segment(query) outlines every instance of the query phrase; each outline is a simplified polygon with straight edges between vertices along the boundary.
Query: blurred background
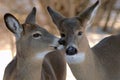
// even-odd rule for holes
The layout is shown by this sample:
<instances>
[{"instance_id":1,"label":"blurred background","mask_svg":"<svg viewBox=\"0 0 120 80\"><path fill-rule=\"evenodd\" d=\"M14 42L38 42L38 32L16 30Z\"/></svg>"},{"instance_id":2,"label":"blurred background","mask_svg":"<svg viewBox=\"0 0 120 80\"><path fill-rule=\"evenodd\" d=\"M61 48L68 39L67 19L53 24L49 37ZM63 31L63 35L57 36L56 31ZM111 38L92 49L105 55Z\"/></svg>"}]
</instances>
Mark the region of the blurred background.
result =
<instances>
[{"instance_id":1,"label":"blurred background","mask_svg":"<svg viewBox=\"0 0 120 80\"><path fill-rule=\"evenodd\" d=\"M24 21L29 12L31 11L34 6L37 8L37 23L42 27L43 27L53 34L58 36L59 34L48 13L46 9L46 6L50 6L54 9L58 11L62 14L67 17L72 17L79 14L81 12L86 8L96 2L96 0L0 0L0 80L2 80L4 69L9 62L10 62L14 55L15 51L15 41L14 37L12 33L8 31L4 23L4 19L3 18L5 13L10 13L14 15L20 22L20 23L24 23ZM112 34L119 34L120 32L120 0L101 0L101 4L98 11L93 24L87 30L87 36L89 40L91 47L93 46L103 38Z\"/></svg>"}]
</instances>

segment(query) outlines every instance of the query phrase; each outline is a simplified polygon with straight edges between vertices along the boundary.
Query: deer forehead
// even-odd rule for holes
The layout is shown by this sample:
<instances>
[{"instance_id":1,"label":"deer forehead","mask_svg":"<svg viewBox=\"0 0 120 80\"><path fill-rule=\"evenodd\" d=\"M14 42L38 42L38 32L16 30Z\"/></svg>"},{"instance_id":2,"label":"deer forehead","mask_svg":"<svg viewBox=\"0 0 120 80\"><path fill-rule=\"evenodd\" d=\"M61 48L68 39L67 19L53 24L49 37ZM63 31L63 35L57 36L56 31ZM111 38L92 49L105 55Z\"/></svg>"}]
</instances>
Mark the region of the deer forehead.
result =
<instances>
[{"instance_id":1,"label":"deer forehead","mask_svg":"<svg viewBox=\"0 0 120 80\"><path fill-rule=\"evenodd\" d=\"M29 33L27 34L32 33L37 31L38 33L38 31L42 33L46 31L45 30L39 26L35 24L25 24L21 25L23 26L23 32L24 34L27 33L25 34Z\"/></svg>"},{"instance_id":2,"label":"deer forehead","mask_svg":"<svg viewBox=\"0 0 120 80\"><path fill-rule=\"evenodd\" d=\"M70 19L66 19L61 22L61 26L62 30L67 30L67 31L71 30L72 31L76 30L81 29L81 23L79 22L80 21L74 18L68 18Z\"/></svg>"}]
</instances>

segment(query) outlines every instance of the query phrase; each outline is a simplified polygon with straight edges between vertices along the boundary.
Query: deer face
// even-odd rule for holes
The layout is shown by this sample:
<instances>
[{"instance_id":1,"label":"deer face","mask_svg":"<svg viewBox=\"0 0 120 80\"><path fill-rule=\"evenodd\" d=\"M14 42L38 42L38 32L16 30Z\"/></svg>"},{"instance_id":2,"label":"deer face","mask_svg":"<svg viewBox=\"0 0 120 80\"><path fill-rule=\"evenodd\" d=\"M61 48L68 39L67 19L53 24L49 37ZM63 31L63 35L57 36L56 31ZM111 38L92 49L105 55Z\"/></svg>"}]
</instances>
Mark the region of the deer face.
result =
<instances>
[{"instance_id":1,"label":"deer face","mask_svg":"<svg viewBox=\"0 0 120 80\"><path fill-rule=\"evenodd\" d=\"M95 15L99 2L98 0L94 5L93 5L77 16L71 18L67 18L60 14L61 13L56 12L49 7L47 8L49 13L51 16L54 23L55 23L59 30L61 35L61 39L59 40L59 44L64 45L66 50L66 52L68 55L72 55L76 54L80 52L84 52L85 51L85 47L86 49L88 45L89 47L88 43L85 33L86 27L90 25L91 21Z\"/></svg>"},{"instance_id":2,"label":"deer face","mask_svg":"<svg viewBox=\"0 0 120 80\"><path fill-rule=\"evenodd\" d=\"M55 44L53 43L57 43L58 38L51 34L47 31L41 27L36 24L35 21L36 8L33 8L32 12L29 14L24 24L21 25L17 19L12 15L8 13L4 16L4 18L7 28L14 34L16 38L16 43L18 44L16 44L18 52L20 51L20 53L27 53L25 54L21 54L25 56L26 56L30 55L28 56L33 56L34 54L32 53L38 53L49 50L54 50Z\"/></svg>"},{"instance_id":3,"label":"deer face","mask_svg":"<svg viewBox=\"0 0 120 80\"><path fill-rule=\"evenodd\" d=\"M17 41L21 44L18 45L22 44L21 47L25 47L24 48L31 51L32 52L37 52L35 53L42 51L40 52L47 50L52 50L53 48L53 51L55 46L54 42L55 40L59 40L58 39L47 31L41 27L35 24L24 24L22 25L23 29L23 32L21 34L21 38ZM57 44L57 41L56 42Z\"/></svg>"},{"instance_id":4,"label":"deer face","mask_svg":"<svg viewBox=\"0 0 120 80\"><path fill-rule=\"evenodd\" d=\"M61 39L59 41L60 44L64 45L66 49L66 53L70 55L76 54L78 52L78 48L77 44L81 44L79 43L82 42L84 38L83 39L84 35L83 37L84 33L84 27L82 27L82 25L78 19L74 17L75 18L67 18L62 20L60 24L60 28L59 31L60 29Z\"/></svg>"}]
</instances>

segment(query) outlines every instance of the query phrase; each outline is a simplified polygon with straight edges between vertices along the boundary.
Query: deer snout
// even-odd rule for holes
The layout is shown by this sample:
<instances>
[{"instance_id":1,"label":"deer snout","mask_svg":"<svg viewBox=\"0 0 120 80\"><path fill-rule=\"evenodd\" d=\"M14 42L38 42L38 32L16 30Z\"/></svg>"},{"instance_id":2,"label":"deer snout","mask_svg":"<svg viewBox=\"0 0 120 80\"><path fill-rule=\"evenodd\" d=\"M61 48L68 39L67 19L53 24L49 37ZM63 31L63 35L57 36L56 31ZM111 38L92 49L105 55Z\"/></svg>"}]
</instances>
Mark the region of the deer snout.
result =
<instances>
[{"instance_id":1,"label":"deer snout","mask_svg":"<svg viewBox=\"0 0 120 80\"><path fill-rule=\"evenodd\" d=\"M69 46L66 50L66 54L68 55L72 55L77 54L77 49L75 47L71 46Z\"/></svg>"},{"instance_id":2,"label":"deer snout","mask_svg":"<svg viewBox=\"0 0 120 80\"><path fill-rule=\"evenodd\" d=\"M66 42L65 42L64 38L62 38L58 40L58 43L61 45L65 45Z\"/></svg>"}]
</instances>

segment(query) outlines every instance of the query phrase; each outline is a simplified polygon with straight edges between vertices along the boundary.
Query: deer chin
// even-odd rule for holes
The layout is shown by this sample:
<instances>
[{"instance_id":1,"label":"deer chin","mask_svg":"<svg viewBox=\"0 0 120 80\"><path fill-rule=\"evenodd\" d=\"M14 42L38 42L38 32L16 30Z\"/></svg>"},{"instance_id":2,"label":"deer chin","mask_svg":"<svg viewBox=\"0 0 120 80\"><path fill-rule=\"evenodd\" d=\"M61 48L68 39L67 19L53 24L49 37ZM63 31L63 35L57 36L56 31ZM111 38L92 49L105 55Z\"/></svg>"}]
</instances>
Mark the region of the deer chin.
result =
<instances>
[{"instance_id":1,"label":"deer chin","mask_svg":"<svg viewBox=\"0 0 120 80\"><path fill-rule=\"evenodd\" d=\"M59 38L55 38L52 43L51 46L58 46L59 45L58 42Z\"/></svg>"},{"instance_id":2,"label":"deer chin","mask_svg":"<svg viewBox=\"0 0 120 80\"><path fill-rule=\"evenodd\" d=\"M65 54L66 60L68 63L69 64L76 64L84 62L85 58L85 53L83 52L81 52L73 55L69 55Z\"/></svg>"},{"instance_id":3,"label":"deer chin","mask_svg":"<svg viewBox=\"0 0 120 80\"><path fill-rule=\"evenodd\" d=\"M43 60L46 55L50 53L49 52L55 51L53 50L45 50L47 51L38 52L35 57L35 59L39 60Z\"/></svg>"},{"instance_id":4,"label":"deer chin","mask_svg":"<svg viewBox=\"0 0 120 80\"><path fill-rule=\"evenodd\" d=\"M55 48L58 50L63 50L64 48L64 46L62 45L60 45Z\"/></svg>"}]
</instances>

